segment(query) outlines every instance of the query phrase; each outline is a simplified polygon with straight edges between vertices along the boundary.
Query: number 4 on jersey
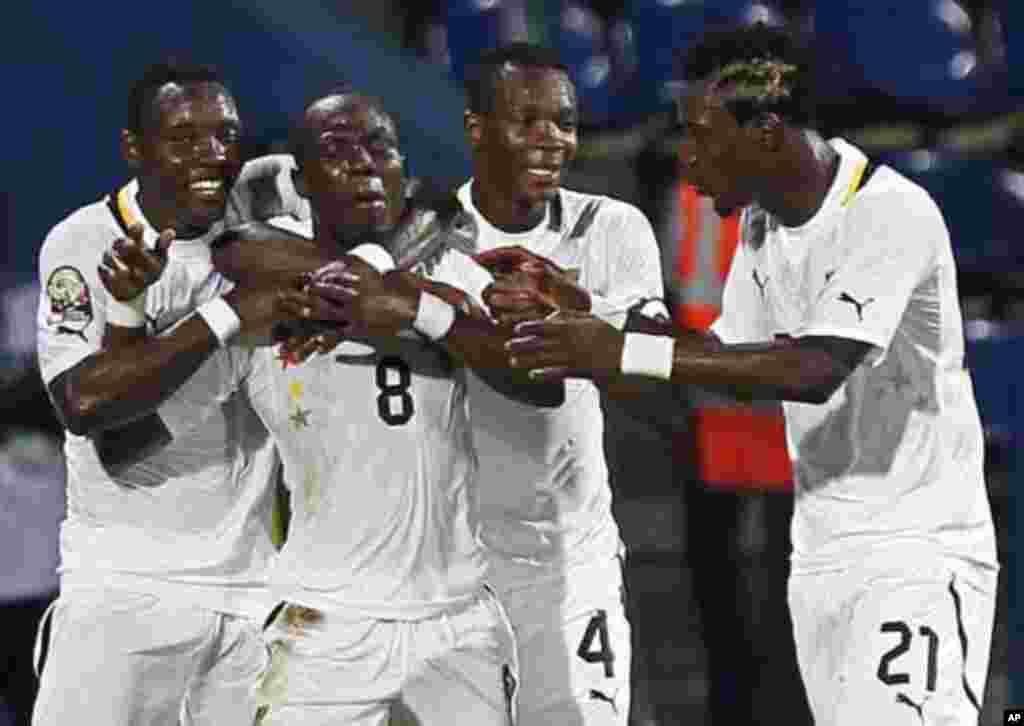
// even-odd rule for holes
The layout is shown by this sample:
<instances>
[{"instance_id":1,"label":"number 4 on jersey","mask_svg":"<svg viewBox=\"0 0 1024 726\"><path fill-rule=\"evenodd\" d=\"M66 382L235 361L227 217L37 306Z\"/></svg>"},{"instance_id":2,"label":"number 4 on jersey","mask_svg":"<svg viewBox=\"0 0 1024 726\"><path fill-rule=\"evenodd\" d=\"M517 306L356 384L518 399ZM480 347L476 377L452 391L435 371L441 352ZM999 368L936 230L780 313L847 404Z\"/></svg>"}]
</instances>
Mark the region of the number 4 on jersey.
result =
<instances>
[{"instance_id":1,"label":"number 4 on jersey","mask_svg":"<svg viewBox=\"0 0 1024 726\"><path fill-rule=\"evenodd\" d=\"M613 663L615 656L610 646L607 625L607 613L603 610L597 610L590 620L584 633L576 653L580 658L589 663L603 663L605 676L609 678L614 677ZM599 648L595 650L594 645L595 637L598 641Z\"/></svg>"}]
</instances>

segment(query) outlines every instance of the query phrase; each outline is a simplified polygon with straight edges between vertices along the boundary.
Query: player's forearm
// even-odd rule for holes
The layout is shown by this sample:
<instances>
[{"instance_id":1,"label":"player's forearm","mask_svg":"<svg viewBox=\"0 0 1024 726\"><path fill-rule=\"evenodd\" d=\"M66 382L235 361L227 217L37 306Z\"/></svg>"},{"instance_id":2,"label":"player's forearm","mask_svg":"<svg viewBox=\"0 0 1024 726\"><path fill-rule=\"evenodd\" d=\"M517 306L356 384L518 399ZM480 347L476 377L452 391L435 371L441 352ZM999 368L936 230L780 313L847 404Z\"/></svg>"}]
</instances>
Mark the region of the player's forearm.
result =
<instances>
[{"instance_id":1,"label":"player's forearm","mask_svg":"<svg viewBox=\"0 0 1024 726\"><path fill-rule=\"evenodd\" d=\"M488 319L477 318L459 313L447 335L439 342L452 357L471 369L492 388L501 394L522 402L541 407L556 407L565 401L564 383L540 383L530 380L526 373L509 368L508 355L505 344L511 336L512 330L511 326L498 326Z\"/></svg>"},{"instance_id":2,"label":"player's forearm","mask_svg":"<svg viewBox=\"0 0 1024 726\"><path fill-rule=\"evenodd\" d=\"M130 344L102 351L86 359L53 381L50 388L65 425L72 433L89 436L130 423L153 412L188 380L217 349L221 343L210 321L217 319L208 312L208 317L195 313L166 335L136 340ZM237 336L248 340L266 342L276 314L274 289L259 290L235 290L224 296L224 301L237 317Z\"/></svg>"},{"instance_id":3,"label":"player's forearm","mask_svg":"<svg viewBox=\"0 0 1024 726\"><path fill-rule=\"evenodd\" d=\"M818 404L824 403L849 375L850 369L838 361L825 350L812 346L798 344L794 341L737 345L725 345L710 340L702 342L677 344L673 356L671 382L680 385L699 386L740 398L760 400L778 400Z\"/></svg>"},{"instance_id":4,"label":"player's forearm","mask_svg":"<svg viewBox=\"0 0 1024 726\"><path fill-rule=\"evenodd\" d=\"M224 277L242 286L271 285L281 287L289 285L301 275L314 272L325 265L339 258L341 254L330 255L311 240L286 231L265 225L250 223L226 231L214 244L212 251L213 266Z\"/></svg>"},{"instance_id":5,"label":"player's forearm","mask_svg":"<svg viewBox=\"0 0 1024 726\"><path fill-rule=\"evenodd\" d=\"M157 338L140 338L130 343L108 348L86 359L62 376L55 390L51 389L62 413L65 426L76 435L95 436L101 432L128 424L151 413L190 377L217 348L218 340L202 318L195 315L181 324L169 335Z\"/></svg>"},{"instance_id":6,"label":"player's forearm","mask_svg":"<svg viewBox=\"0 0 1024 726\"><path fill-rule=\"evenodd\" d=\"M609 397L622 404L625 410L637 414L637 418L648 418L649 408L650 401L666 397L670 400L681 400L679 387L660 379L637 376L618 376L604 379L595 379L595 383ZM673 337L685 344L696 344L715 349L720 348L720 343L715 335L709 331L681 327L666 319L648 317L634 312L629 315L624 327L625 332L634 332Z\"/></svg>"}]
</instances>

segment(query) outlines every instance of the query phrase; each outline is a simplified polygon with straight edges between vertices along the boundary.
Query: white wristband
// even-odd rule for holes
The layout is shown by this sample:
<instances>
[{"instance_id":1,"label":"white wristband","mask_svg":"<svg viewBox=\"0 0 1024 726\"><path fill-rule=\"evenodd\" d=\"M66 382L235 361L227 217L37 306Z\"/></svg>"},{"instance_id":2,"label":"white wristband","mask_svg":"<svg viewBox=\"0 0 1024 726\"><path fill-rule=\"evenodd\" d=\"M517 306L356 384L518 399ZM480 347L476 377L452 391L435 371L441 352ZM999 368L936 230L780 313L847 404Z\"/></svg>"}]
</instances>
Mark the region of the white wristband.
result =
<instances>
[{"instance_id":1,"label":"white wristband","mask_svg":"<svg viewBox=\"0 0 1024 726\"><path fill-rule=\"evenodd\" d=\"M436 341L444 337L454 324L456 312L454 307L437 296L425 291L421 291L417 312L413 325L414 330L422 334L431 340Z\"/></svg>"},{"instance_id":2,"label":"white wristband","mask_svg":"<svg viewBox=\"0 0 1024 726\"><path fill-rule=\"evenodd\" d=\"M393 258L389 252L379 245L370 243L366 243L358 246L347 252L347 254L355 256L361 259L381 273L383 273L393 270L396 266Z\"/></svg>"},{"instance_id":3,"label":"white wristband","mask_svg":"<svg viewBox=\"0 0 1024 726\"><path fill-rule=\"evenodd\" d=\"M671 378L675 340L671 337L638 333L626 333L621 360L621 372L627 375L632 374L648 376L667 380Z\"/></svg>"},{"instance_id":4,"label":"white wristband","mask_svg":"<svg viewBox=\"0 0 1024 726\"><path fill-rule=\"evenodd\" d=\"M146 323L145 312L145 306L146 296L144 292L129 302L122 302L110 296L108 302L106 319L107 323L119 326L133 328L142 327Z\"/></svg>"},{"instance_id":5,"label":"white wristband","mask_svg":"<svg viewBox=\"0 0 1024 726\"><path fill-rule=\"evenodd\" d=\"M229 303L219 296L205 303L197 309L197 313L202 317L222 346L227 346L240 329L241 325L240 319Z\"/></svg>"}]
</instances>

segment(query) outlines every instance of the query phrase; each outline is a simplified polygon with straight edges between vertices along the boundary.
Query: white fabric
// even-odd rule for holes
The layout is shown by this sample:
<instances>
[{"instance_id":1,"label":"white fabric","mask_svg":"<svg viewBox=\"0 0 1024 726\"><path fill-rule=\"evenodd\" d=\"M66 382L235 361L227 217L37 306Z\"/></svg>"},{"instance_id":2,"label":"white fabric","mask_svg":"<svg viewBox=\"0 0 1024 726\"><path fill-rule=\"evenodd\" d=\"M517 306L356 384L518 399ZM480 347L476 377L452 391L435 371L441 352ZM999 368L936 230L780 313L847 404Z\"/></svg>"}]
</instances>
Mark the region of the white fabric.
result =
<instances>
[{"instance_id":1,"label":"white fabric","mask_svg":"<svg viewBox=\"0 0 1024 726\"><path fill-rule=\"evenodd\" d=\"M951 244L941 213L925 191L888 167L880 167L854 197L847 192L866 159L861 152L840 139L831 142L842 157L838 174L822 208L801 228L770 227L764 244L757 250L741 244L726 283L723 313L712 329L726 343L761 342L777 336L837 336L871 343L873 352L824 405L784 402L788 445L796 476L796 502L792 528L794 573L855 565L870 552L922 546L991 565L996 562L994 530L982 471L983 437L970 378L964 367L964 343Z\"/></svg>"},{"instance_id":2,"label":"white fabric","mask_svg":"<svg viewBox=\"0 0 1024 726\"><path fill-rule=\"evenodd\" d=\"M221 297L216 297L199 306L196 313L202 317L222 347L228 345L239 332L241 325L241 320L230 305Z\"/></svg>"},{"instance_id":3,"label":"white fabric","mask_svg":"<svg viewBox=\"0 0 1024 726\"><path fill-rule=\"evenodd\" d=\"M278 461L265 432L243 397L224 397L210 415L167 448L113 478L103 469L91 439L67 433L64 449L68 472L67 515L61 529L61 569L64 580L122 585L144 592L165 591L190 598L188 603L258 617L268 606L263 580L267 561L275 551L268 536L271 505L270 486ZM41 297L37 319L39 362L46 382L100 349L109 296L95 272L103 253L123 233L103 200L77 210L50 232L40 254ZM167 266L159 280L146 291L146 312L150 332L163 331L227 289L228 284L212 272L208 241L220 231L218 224L206 236L193 240L176 239L169 248ZM129 196L135 218L145 221L134 200L137 184L131 183ZM144 237L155 238L156 232L146 224Z\"/></svg>"},{"instance_id":4,"label":"white fabric","mask_svg":"<svg viewBox=\"0 0 1024 726\"><path fill-rule=\"evenodd\" d=\"M511 712L515 704L509 700L505 684L517 681L516 652L513 633L497 599L486 591L458 609L416 621L349 620L327 612L304 618L291 608L283 610L266 633L273 662L259 694L267 709L261 726L386 726L393 704L399 703L407 718L396 721L424 726L448 726L462 723L483 726L512 726Z\"/></svg>"},{"instance_id":5,"label":"white fabric","mask_svg":"<svg viewBox=\"0 0 1024 726\"><path fill-rule=\"evenodd\" d=\"M861 724L960 726L977 725L986 685L996 602L997 572L994 568L965 566L928 555L893 566L891 562L840 572L797 575L790 579L788 599L793 619L796 650L815 723L824 726L855 726Z\"/></svg>"},{"instance_id":6,"label":"white fabric","mask_svg":"<svg viewBox=\"0 0 1024 726\"><path fill-rule=\"evenodd\" d=\"M439 340L445 336L454 324L456 315L454 307L437 296L425 291L421 291L416 315L413 325L414 329L433 341Z\"/></svg>"},{"instance_id":7,"label":"white fabric","mask_svg":"<svg viewBox=\"0 0 1024 726\"><path fill-rule=\"evenodd\" d=\"M72 722L96 724L146 724L154 726L215 726L222 724L253 724L257 710L256 686L269 661L257 621L221 614L140 592L95 587L62 594L51 609L49 636L32 726L58 726Z\"/></svg>"},{"instance_id":8,"label":"white fabric","mask_svg":"<svg viewBox=\"0 0 1024 726\"><path fill-rule=\"evenodd\" d=\"M251 160L245 163L230 196L225 215L225 226L233 226L253 220L266 220L276 217L287 217L297 220L308 220L312 217L309 200L299 195L294 185L293 174L298 168L291 154L269 154Z\"/></svg>"},{"instance_id":9,"label":"white fabric","mask_svg":"<svg viewBox=\"0 0 1024 726\"><path fill-rule=\"evenodd\" d=\"M464 375L439 348L419 338L398 337L379 350L348 340L326 355L315 355L302 365L284 368L271 348L258 349L252 357L236 356L232 372L224 361L233 351L221 351L209 363L223 373L219 397L242 385L281 449L286 483L292 491L289 537L271 572L270 581L278 599L356 617L411 619L428 617L468 601L480 587L486 565L477 537L476 510L472 499L476 468L467 413ZM456 272L477 266L466 254L448 251L462 262L441 261L430 278L462 288Z\"/></svg>"},{"instance_id":10,"label":"white fabric","mask_svg":"<svg viewBox=\"0 0 1024 726\"><path fill-rule=\"evenodd\" d=\"M611 494L603 446L603 420L598 389L589 381L567 380L565 403L553 409L531 407L504 397L470 374L470 406L480 467L480 499L484 539L491 552L492 580L503 590L544 580L560 580L573 577L574 568L614 557L620 549L619 531L611 512ZM560 190L563 215L561 231L550 229L547 219L530 232L506 233L492 226L472 204L470 180L457 193L464 208L472 213L479 228L478 248L482 251L515 244L549 259L578 278L579 284L591 293L594 312L613 311L608 320L621 328L629 308L643 299L664 296L659 253L651 226L638 209L616 199ZM583 236L569 238L581 214L592 203L601 204L591 226Z\"/></svg>"},{"instance_id":11,"label":"white fabric","mask_svg":"<svg viewBox=\"0 0 1024 726\"><path fill-rule=\"evenodd\" d=\"M375 244L361 244L349 251L349 254L360 258L379 272L384 273L394 269L395 265L394 261L389 252L379 245Z\"/></svg>"},{"instance_id":12,"label":"white fabric","mask_svg":"<svg viewBox=\"0 0 1024 726\"><path fill-rule=\"evenodd\" d=\"M548 581L501 593L501 597L515 626L521 673L518 726L547 726L551 724L575 723L590 726L627 726L630 705L631 629L623 607L622 562L616 557L576 568L571 581ZM587 630L599 611L603 611L611 664L609 668L595 658L605 651L599 629L588 637ZM579 655L581 649L593 659L588 661Z\"/></svg>"},{"instance_id":13,"label":"white fabric","mask_svg":"<svg viewBox=\"0 0 1024 726\"><path fill-rule=\"evenodd\" d=\"M108 298L107 320L111 324L125 327L136 328L144 326L146 322L145 311L145 293L131 301L123 302L112 297Z\"/></svg>"},{"instance_id":14,"label":"white fabric","mask_svg":"<svg viewBox=\"0 0 1024 726\"><path fill-rule=\"evenodd\" d=\"M654 335L639 333L627 333L624 337L624 343L621 358L621 372L626 375L640 375L667 380L671 379L675 339L669 336Z\"/></svg>"}]
</instances>

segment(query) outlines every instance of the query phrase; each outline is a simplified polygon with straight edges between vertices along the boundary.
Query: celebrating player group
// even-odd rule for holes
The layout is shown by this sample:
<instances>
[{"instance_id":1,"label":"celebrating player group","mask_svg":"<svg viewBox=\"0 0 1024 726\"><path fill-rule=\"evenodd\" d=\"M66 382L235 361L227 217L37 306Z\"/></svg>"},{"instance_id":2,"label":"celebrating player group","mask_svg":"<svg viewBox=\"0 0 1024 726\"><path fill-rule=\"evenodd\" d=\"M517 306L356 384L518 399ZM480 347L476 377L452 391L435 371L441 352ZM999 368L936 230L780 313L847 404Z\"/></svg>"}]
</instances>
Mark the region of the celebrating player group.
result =
<instances>
[{"instance_id":1,"label":"celebrating player group","mask_svg":"<svg viewBox=\"0 0 1024 726\"><path fill-rule=\"evenodd\" d=\"M796 482L789 602L802 677L817 724L976 724L985 688L998 567L982 468L983 440L964 352L953 256L942 214L923 190L846 142L815 134L808 60L784 32L758 25L708 34L688 53L686 95L678 99L685 177L722 210L744 209L743 235L726 284L722 314L709 333L680 329L667 317L657 242L643 213L621 200L564 189L561 180L577 149L577 98L565 66L551 49L520 42L485 52L467 84L464 123L474 176L448 195L431 194L405 171L398 127L381 100L349 85L327 88L296 112L289 153L241 162L243 123L231 92L213 68L178 64L154 64L133 87L120 149L135 178L54 226L40 251L39 361L55 408L67 431L68 507L61 533L61 594L41 622L35 661L41 684L33 724L345 726L627 726L630 704L630 630L622 597L625 551L611 507L600 395L636 403L692 386L783 402ZM291 513L283 545L271 538L278 479L288 491Z\"/></svg>"}]
</instances>

